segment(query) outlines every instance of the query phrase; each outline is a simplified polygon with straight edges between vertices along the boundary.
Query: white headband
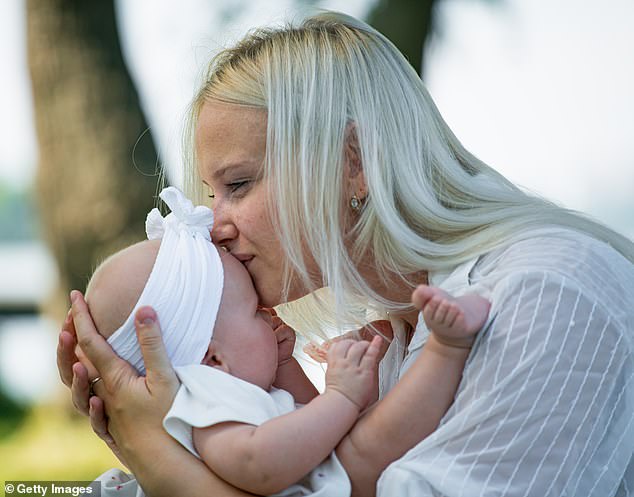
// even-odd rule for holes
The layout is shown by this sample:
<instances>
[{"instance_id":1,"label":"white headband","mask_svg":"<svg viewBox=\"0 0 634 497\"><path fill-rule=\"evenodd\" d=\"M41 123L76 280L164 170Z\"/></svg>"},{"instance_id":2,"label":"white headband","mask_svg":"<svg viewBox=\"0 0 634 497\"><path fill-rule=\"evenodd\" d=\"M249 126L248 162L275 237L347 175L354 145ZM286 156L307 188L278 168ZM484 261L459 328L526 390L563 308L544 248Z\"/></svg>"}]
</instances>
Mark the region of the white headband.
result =
<instances>
[{"instance_id":1,"label":"white headband","mask_svg":"<svg viewBox=\"0 0 634 497\"><path fill-rule=\"evenodd\" d=\"M132 312L123 325L109 337L108 342L119 356L127 361L138 370L141 375L146 373L134 325L136 310L145 305L152 306L157 313L166 350L173 366L199 364L204 357L211 339L223 289L223 268L217 248L211 242L210 231L213 225L213 212L205 206L195 206L175 187L167 187L159 195L172 211L164 218L155 207L148 215L146 222L147 239L162 239L155 263L142 293Z\"/></svg>"}]
</instances>

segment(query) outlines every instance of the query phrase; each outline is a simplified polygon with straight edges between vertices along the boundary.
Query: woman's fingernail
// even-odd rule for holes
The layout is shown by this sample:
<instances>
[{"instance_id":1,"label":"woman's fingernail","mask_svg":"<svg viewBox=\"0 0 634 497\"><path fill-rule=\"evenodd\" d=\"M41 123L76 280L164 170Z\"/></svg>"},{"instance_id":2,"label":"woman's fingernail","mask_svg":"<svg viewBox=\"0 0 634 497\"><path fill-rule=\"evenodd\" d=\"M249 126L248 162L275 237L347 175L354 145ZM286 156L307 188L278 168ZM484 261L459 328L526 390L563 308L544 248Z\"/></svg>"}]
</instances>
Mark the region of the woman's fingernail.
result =
<instances>
[{"instance_id":1,"label":"woman's fingernail","mask_svg":"<svg viewBox=\"0 0 634 497\"><path fill-rule=\"evenodd\" d=\"M140 326L152 326L155 322L155 320L150 317L146 317L144 318L138 318L137 321L137 325Z\"/></svg>"},{"instance_id":2,"label":"woman's fingernail","mask_svg":"<svg viewBox=\"0 0 634 497\"><path fill-rule=\"evenodd\" d=\"M70 299L73 304L76 300L77 300L79 292L75 290L72 290L70 293Z\"/></svg>"},{"instance_id":3,"label":"woman's fingernail","mask_svg":"<svg viewBox=\"0 0 634 497\"><path fill-rule=\"evenodd\" d=\"M142 325L149 326L153 325L156 321L156 314L154 310L150 307L141 307L137 312L136 318L138 323Z\"/></svg>"}]
</instances>

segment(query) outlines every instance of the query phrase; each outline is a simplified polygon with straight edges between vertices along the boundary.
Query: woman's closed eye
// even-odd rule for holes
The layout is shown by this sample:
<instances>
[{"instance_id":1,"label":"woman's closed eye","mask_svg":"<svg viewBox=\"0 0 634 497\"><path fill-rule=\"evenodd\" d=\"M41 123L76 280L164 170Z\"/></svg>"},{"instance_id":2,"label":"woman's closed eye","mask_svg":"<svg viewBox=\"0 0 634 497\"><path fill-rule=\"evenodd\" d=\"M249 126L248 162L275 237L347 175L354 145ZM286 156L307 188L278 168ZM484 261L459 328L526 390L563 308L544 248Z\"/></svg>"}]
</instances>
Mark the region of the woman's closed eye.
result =
<instances>
[{"instance_id":1,"label":"woman's closed eye","mask_svg":"<svg viewBox=\"0 0 634 497\"><path fill-rule=\"evenodd\" d=\"M232 195L238 196L246 194L253 182L252 180L248 179L243 179L241 180L237 180L226 184L225 187L229 194Z\"/></svg>"},{"instance_id":2,"label":"woman's closed eye","mask_svg":"<svg viewBox=\"0 0 634 497\"><path fill-rule=\"evenodd\" d=\"M238 180L227 184L228 189L233 192L234 192L245 186L250 183L250 180Z\"/></svg>"},{"instance_id":3,"label":"woman's closed eye","mask_svg":"<svg viewBox=\"0 0 634 497\"><path fill-rule=\"evenodd\" d=\"M252 182L251 180L239 180L224 184L224 190L231 196L239 196L247 192L248 188ZM210 192L207 196L212 200L216 200L216 192Z\"/></svg>"}]
</instances>

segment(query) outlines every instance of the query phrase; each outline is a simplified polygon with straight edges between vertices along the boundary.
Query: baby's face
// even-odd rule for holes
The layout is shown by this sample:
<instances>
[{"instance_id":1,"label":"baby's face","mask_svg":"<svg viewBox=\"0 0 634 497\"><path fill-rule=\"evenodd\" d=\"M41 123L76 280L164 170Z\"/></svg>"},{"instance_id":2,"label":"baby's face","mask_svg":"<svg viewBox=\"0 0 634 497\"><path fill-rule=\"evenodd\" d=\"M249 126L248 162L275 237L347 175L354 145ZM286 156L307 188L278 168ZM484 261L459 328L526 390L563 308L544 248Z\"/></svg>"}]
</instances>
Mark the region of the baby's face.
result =
<instances>
[{"instance_id":1,"label":"baby's face","mask_svg":"<svg viewBox=\"0 0 634 497\"><path fill-rule=\"evenodd\" d=\"M258 308L258 297L251 279L246 269L239 261L229 254L221 252L221 258L224 270L224 287L213 335L213 340L229 365L229 372L233 375L268 390L274 381L277 369L277 342L271 323L271 317L269 313Z\"/></svg>"}]
</instances>

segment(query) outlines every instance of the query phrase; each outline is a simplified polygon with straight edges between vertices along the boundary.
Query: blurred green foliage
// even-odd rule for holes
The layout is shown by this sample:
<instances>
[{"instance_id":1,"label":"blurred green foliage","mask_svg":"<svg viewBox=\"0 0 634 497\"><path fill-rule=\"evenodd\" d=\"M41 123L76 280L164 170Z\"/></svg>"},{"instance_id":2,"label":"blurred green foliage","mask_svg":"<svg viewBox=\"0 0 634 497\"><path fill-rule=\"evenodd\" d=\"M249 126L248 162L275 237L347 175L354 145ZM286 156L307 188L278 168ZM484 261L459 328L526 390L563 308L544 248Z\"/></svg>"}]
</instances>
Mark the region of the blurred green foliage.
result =
<instances>
[{"instance_id":1,"label":"blurred green foliage","mask_svg":"<svg viewBox=\"0 0 634 497\"><path fill-rule=\"evenodd\" d=\"M87 419L70 413L67 407L68 399L64 398L63 403L40 405L33 407L19 426L0 440L1 480L70 480L91 481L106 470L113 467L123 468L106 446L92 431Z\"/></svg>"},{"instance_id":2,"label":"blurred green foliage","mask_svg":"<svg viewBox=\"0 0 634 497\"><path fill-rule=\"evenodd\" d=\"M19 429L23 422L27 413L27 408L14 400L0 389L0 442L12 433Z\"/></svg>"}]
</instances>

